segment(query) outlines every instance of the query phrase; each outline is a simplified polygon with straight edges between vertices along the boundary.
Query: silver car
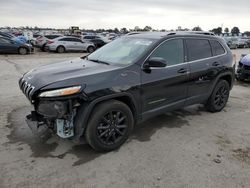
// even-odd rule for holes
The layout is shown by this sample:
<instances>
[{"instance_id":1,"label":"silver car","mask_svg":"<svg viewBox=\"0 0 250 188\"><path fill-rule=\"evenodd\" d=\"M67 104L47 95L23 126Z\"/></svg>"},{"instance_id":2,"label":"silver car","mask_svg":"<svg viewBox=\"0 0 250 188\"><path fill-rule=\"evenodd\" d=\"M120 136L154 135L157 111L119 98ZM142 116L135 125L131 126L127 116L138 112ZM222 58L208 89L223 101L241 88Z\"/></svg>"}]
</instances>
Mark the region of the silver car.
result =
<instances>
[{"instance_id":1,"label":"silver car","mask_svg":"<svg viewBox=\"0 0 250 188\"><path fill-rule=\"evenodd\" d=\"M50 40L52 40L58 37L62 37L64 35L58 34L52 34L50 35L38 36L37 39L36 37L35 46L39 48L43 51L45 51L46 43Z\"/></svg>"},{"instance_id":2,"label":"silver car","mask_svg":"<svg viewBox=\"0 0 250 188\"><path fill-rule=\"evenodd\" d=\"M89 53L91 53L95 51L95 46L93 43L85 42L80 39L76 37L66 36L62 37L59 37L53 40L49 40L46 45L46 48L50 51L55 51L59 53L63 53L67 51L86 51Z\"/></svg>"}]
</instances>

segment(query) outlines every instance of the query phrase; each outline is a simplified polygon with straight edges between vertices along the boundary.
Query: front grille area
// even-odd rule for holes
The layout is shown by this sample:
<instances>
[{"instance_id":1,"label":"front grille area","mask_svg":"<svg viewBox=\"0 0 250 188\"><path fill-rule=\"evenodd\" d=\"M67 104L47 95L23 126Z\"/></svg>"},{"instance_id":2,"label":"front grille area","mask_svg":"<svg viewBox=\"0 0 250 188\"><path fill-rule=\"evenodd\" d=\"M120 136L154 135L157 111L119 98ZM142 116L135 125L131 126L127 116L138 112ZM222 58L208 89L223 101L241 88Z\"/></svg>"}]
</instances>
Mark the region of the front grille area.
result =
<instances>
[{"instance_id":1,"label":"front grille area","mask_svg":"<svg viewBox=\"0 0 250 188\"><path fill-rule=\"evenodd\" d=\"M19 86L22 91L29 100L31 100L33 90L36 88L30 84L22 78L21 80L20 78L19 85Z\"/></svg>"}]
</instances>

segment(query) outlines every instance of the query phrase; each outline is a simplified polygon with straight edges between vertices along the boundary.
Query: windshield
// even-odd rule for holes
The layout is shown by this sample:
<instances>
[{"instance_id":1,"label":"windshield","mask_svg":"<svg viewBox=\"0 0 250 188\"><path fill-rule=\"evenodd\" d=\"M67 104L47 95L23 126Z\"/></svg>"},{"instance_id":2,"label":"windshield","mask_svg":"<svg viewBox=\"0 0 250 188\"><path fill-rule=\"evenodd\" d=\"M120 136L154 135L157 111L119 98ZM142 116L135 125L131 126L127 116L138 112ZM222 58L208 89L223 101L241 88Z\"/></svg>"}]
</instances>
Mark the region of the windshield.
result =
<instances>
[{"instance_id":1,"label":"windshield","mask_svg":"<svg viewBox=\"0 0 250 188\"><path fill-rule=\"evenodd\" d=\"M133 63L153 44L154 40L152 39L148 39L129 37L123 37L121 38L116 40L112 42L111 42L88 56L88 60L92 60L97 61L104 62L115 65L127 65Z\"/></svg>"}]
</instances>

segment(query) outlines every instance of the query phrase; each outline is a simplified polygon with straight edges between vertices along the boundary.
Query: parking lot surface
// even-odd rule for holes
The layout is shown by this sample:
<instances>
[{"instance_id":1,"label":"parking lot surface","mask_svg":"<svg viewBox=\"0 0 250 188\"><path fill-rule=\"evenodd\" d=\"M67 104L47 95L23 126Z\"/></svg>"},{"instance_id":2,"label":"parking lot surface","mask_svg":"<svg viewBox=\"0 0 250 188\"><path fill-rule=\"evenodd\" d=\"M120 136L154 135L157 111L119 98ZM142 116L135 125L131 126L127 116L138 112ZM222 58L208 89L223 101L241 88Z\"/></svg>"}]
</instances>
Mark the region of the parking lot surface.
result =
<instances>
[{"instance_id":1,"label":"parking lot surface","mask_svg":"<svg viewBox=\"0 0 250 188\"><path fill-rule=\"evenodd\" d=\"M144 187L169 187L173 188L186 187L201 188L205 187L218 188L222 187L231 188L250 187L250 82L242 83L236 82L231 94L227 107L221 113L209 113L200 105L193 106L159 116L145 122L137 127L128 141L117 151L106 153L97 153L87 145L75 145L69 140L63 140L57 137L53 137L45 143L40 143L32 134L25 122L25 115L30 112L31 106L18 87L18 79L27 71L38 66L72 59L85 55L80 53L67 53L63 54L38 52L34 54L24 56L14 55L0 55L0 62L0 141L0 188L11 187L85 187L107 187L112 188L127 187L131 188ZM240 49L233 51L237 58L242 54L250 53L250 49Z\"/></svg>"}]
</instances>

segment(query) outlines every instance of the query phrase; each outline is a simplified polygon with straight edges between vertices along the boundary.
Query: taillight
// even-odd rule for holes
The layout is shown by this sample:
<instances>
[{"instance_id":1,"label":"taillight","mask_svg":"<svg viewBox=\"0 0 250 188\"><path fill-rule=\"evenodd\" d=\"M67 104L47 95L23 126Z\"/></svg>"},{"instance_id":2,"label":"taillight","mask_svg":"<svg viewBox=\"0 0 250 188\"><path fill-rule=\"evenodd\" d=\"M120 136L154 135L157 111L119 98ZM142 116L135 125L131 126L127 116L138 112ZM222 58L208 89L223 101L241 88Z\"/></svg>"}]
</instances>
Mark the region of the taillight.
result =
<instances>
[{"instance_id":1,"label":"taillight","mask_svg":"<svg viewBox=\"0 0 250 188\"><path fill-rule=\"evenodd\" d=\"M47 44L51 44L55 42L51 40L50 39L47 43Z\"/></svg>"}]
</instances>

